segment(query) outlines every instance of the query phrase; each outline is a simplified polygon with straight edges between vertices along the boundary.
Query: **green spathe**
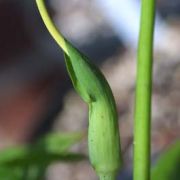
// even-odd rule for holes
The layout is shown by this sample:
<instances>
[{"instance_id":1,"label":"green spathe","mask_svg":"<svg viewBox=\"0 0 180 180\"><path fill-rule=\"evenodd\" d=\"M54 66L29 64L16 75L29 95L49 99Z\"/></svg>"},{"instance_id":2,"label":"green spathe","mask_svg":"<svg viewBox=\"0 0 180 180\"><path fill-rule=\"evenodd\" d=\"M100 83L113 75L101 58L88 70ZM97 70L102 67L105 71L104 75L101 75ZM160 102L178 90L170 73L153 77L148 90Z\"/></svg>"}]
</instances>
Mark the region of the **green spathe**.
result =
<instances>
[{"instance_id":1,"label":"green spathe","mask_svg":"<svg viewBox=\"0 0 180 180\"><path fill-rule=\"evenodd\" d=\"M120 144L119 131L118 127L117 114L115 103L111 90L106 80L98 68L93 65L88 59L67 41L57 29L50 18L47 11L43 0L36 0L40 13L45 24L52 36L63 50L65 55L66 66L74 87L84 101L88 103L89 109L89 128L88 132L89 150L90 160L94 168L99 176L101 180L114 180L119 169L122 163L122 159L121 155Z\"/></svg>"},{"instance_id":2,"label":"green spathe","mask_svg":"<svg viewBox=\"0 0 180 180\"><path fill-rule=\"evenodd\" d=\"M89 153L91 162L98 174L116 173L120 167L121 161L120 151L119 136L116 107L113 96L108 84L104 77L98 69L87 60L87 58L78 53L71 52L75 50L70 47L69 53L73 56L65 55L66 63L68 71L73 83L74 87L83 99L88 103L89 107L89 131L88 129L89 134L88 138L89 142Z\"/></svg>"}]
</instances>

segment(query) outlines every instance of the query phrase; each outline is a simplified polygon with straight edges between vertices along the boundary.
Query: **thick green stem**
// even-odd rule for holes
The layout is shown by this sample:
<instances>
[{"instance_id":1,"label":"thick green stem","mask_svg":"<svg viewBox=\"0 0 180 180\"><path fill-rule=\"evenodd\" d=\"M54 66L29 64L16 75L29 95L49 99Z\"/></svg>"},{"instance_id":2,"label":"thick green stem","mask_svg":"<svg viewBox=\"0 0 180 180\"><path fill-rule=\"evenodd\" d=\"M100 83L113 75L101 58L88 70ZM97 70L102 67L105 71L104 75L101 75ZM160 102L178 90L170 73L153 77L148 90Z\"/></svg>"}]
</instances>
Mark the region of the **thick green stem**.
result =
<instances>
[{"instance_id":1,"label":"thick green stem","mask_svg":"<svg viewBox=\"0 0 180 180\"><path fill-rule=\"evenodd\" d=\"M151 148L150 144L151 140L151 102L152 80L152 75L153 53L153 38L154 24L155 4L155 0L142 0L141 11L141 17L140 32L138 48L138 57L137 76L136 89L135 112L135 119L134 142L134 180L150 180L150 160Z\"/></svg>"}]
</instances>

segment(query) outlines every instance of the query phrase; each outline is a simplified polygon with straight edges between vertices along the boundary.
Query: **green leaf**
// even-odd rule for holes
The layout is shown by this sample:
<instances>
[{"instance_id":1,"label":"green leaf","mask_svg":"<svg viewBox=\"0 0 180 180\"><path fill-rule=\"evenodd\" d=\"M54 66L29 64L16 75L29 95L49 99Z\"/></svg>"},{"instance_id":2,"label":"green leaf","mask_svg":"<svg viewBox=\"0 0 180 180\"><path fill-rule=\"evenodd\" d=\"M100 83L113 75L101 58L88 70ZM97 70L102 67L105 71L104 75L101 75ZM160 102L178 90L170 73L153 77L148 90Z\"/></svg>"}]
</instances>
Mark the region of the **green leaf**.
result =
<instances>
[{"instance_id":1,"label":"green leaf","mask_svg":"<svg viewBox=\"0 0 180 180\"><path fill-rule=\"evenodd\" d=\"M159 160L157 161L155 165L152 169L151 179L154 180L179 180L180 178L180 140L173 145L164 153L160 156Z\"/></svg>"},{"instance_id":2,"label":"green leaf","mask_svg":"<svg viewBox=\"0 0 180 180\"><path fill-rule=\"evenodd\" d=\"M0 165L1 167L3 163L4 164L10 161L21 158L27 155L28 150L27 146L22 145L18 147L11 147L3 149L0 152Z\"/></svg>"},{"instance_id":3,"label":"green leaf","mask_svg":"<svg viewBox=\"0 0 180 180\"><path fill-rule=\"evenodd\" d=\"M24 179L23 176L27 180L42 180L42 178L48 165L54 162L60 161L69 162L79 161L80 160L85 159L85 155L77 153L68 152L69 148L73 145L78 142L84 137L84 133L78 133L51 133L41 138L37 143L30 145L23 145L16 147L11 147L0 151L0 179L7 180L19 180Z\"/></svg>"},{"instance_id":4,"label":"green leaf","mask_svg":"<svg viewBox=\"0 0 180 180\"><path fill-rule=\"evenodd\" d=\"M61 153L66 151L70 148L75 144L79 142L85 135L85 133L79 132L76 132L72 133L51 133L41 138L37 143L35 147L36 147L36 151L39 148L45 147L45 148L47 152L56 153Z\"/></svg>"},{"instance_id":5,"label":"green leaf","mask_svg":"<svg viewBox=\"0 0 180 180\"><path fill-rule=\"evenodd\" d=\"M8 167L0 166L0 179L5 180L22 180L23 173L22 168L10 168Z\"/></svg>"},{"instance_id":6,"label":"green leaf","mask_svg":"<svg viewBox=\"0 0 180 180\"><path fill-rule=\"evenodd\" d=\"M50 156L55 155L57 156L58 154L62 156L63 155L65 154L66 155L67 150L82 139L84 137L84 133L83 133L77 132L79 133L51 133L45 136L38 140L38 142L32 145L23 145L16 147L12 147L6 148L0 151L0 164L3 164L7 162L16 160L18 159L22 159L30 154L34 155L33 156L29 158L33 158L34 156L39 155L39 159L41 156L43 160L46 157L43 157L44 154L48 154ZM61 158L64 159L64 157Z\"/></svg>"}]
</instances>

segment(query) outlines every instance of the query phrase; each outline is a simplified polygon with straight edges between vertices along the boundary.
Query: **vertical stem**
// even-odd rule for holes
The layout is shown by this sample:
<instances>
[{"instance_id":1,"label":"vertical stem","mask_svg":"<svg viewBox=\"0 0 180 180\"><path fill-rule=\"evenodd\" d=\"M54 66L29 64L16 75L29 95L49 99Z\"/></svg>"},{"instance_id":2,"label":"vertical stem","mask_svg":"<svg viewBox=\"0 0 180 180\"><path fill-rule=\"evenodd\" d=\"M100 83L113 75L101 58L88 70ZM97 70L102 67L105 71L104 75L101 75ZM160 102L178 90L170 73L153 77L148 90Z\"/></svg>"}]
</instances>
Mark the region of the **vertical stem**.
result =
<instances>
[{"instance_id":1,"label":"vertical stem","mask_svg":"<svg viewBox=\"0 0 180 180\"><path fill-rule=\"evenodd\" d=\"M152 80L152 75L153 53L153 38L154 24L155 4L155 0L142 0L141 11L141 19L139 39L138 50L138 54L137 77L136 88L135 111L135 119L134 142L134 180L150 180L150 160L151 148L150 144L151 140L151 102Z\"/></svg>"}]
</instances>

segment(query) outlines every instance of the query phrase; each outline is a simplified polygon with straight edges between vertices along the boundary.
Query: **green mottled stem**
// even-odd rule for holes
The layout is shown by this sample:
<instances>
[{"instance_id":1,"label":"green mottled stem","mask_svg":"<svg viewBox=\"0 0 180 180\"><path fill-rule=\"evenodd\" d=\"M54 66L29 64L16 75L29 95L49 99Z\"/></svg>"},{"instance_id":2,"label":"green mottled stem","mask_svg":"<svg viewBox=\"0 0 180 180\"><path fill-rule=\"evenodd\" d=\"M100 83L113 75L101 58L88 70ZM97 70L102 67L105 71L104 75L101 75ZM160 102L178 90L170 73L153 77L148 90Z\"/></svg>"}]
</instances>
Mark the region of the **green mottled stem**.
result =
<instances>
[{"instance_id":1,"label":"green mottled stem","mask_svg":"<svg viewBox=\"0 0 180 180\"><path fill-rule=\"evenodd\" d=\"M100 180L116 180L116 176L112 174L108 175L102 175L98 176L100 177Z\"/></svg>"},{"instance_id":2,"label":"green mottled stem","mask_svg":"<svg viewBox=\"0 0 180 180\"><path fill-rule=\"evenodd\" d=\"M152 75L153 53L153 38L154 24L155 4L155 0L142 0L141 11L141 17L140 32L138 48L138 61L137 74L136 91L135 114L135 119L134 142L134 180L150 180L150 158L151 148L150 144L151 136L151 102L152 80Z\"/></svg>"}]
</instances>

